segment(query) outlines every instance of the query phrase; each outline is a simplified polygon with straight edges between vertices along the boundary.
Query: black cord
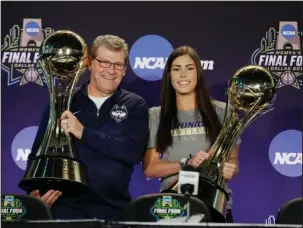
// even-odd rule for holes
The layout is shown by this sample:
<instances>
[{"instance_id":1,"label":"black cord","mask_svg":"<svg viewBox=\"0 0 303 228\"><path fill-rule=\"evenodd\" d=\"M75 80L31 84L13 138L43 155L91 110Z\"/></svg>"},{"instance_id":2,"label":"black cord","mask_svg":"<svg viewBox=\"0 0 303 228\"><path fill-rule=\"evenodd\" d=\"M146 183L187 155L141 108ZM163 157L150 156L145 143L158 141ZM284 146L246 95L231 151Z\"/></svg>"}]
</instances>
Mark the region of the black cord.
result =
<instances>
[{"instance_id":1,"label":"black cord","mask_svg":"<svg viewBox=\"0 0 303 228\"><path fill-rule=\"evenodd\" d=\"M187 219L186 217L185 222L189 222L188 221L190 217L190 195L188 194L184 194L184 197L186 201L187 209Z\"/></svg>"},{"instance_id":2,"label":"black cord","mask_svg":"<svg viewBox=\"0 0 303 228\"><path fill-rule=\"evenodd\" d=\"M192 184L185 184L181 185L181 193L185 194L184 195L184 198L186 202L187 208L187 217L185 221L185 222L189 222L188 221L190 217L190 199L192 192L193 194L194 189L194 185Z\"/></svg>"}]
</instances>

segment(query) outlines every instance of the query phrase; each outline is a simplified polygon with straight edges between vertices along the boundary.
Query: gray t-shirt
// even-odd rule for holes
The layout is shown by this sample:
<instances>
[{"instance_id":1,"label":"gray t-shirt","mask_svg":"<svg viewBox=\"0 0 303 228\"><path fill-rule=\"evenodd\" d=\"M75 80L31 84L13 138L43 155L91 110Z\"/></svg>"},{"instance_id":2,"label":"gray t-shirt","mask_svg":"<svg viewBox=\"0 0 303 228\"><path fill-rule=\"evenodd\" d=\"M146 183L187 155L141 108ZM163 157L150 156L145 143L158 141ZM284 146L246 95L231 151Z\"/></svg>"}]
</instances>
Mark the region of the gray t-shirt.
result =
<instances>
[{"instance_id":1,"label":"gray t-shirt","mask_svg":"<svg viewBox=\"0 0 303 228\"><path fill-rule=\"evenodd\" d=\"M178 161L182 158L187 157L191 154L193 157L196 152L202 151L208 152L211 146L210 141L206 138L205 129L203 125L203 121L199 113L195 111L184 111L178 110L178 117L179 123L176 129L174 129L171 131L173 138L173 142L171 146L164 152L161 158L170 161ZM160 115L160 107L153 107L149 109L149 120L150 136L148 146L149 149L156 147L156 136L158 128ZM212 103L221 123L223 123L225 112L226 104L222 102L213 100ZM178 177L178 172L177 174L161 179L161 191L168 188ZM232 192L230 188L229 189L226 183L226 189L230 197ZM227 209L231 207L232 201L231 197L227 205ZM237 146L241 141L239 137L236 143Z\"/></svg>"}]
</instances>

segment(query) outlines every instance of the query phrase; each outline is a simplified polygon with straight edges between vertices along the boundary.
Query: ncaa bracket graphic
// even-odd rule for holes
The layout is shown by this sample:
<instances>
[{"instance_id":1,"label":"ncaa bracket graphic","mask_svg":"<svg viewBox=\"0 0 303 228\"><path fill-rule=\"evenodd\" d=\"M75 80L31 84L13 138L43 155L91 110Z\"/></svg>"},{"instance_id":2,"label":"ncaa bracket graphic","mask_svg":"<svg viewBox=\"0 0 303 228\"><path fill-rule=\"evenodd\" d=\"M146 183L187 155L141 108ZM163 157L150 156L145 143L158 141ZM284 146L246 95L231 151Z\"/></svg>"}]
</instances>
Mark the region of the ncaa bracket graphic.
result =
<instances>
[{"instance_id":1,"label":"ncaa bracket graphic","mask_svg":"<svg viewBox=\"0 0 303 228\"><path fill-rule=\"evenodd\" d=\"M10 29L9 33L5 36L1 49L2 54L1 59L1 69L6 73L2 75L7 76L7 86L10 86L16 84L20 86L24 85L28 83L35 83L38 85L43 86L46 82L37 61L39 57L39 48L43 40L53 32L55 31L49 27L42 29L42 19L30 19L24 18L22 27L15 25Z\"/></svg>"},{"instance_id":2,"label":"ncaa bracket graphic","mask_svg":"<svg viewBox=\"0 0 303 228\"><path fill-rule=\"evenodd\" d=\"M251 60L252 64L262 66L267 68L276 76L277 80L277 88L287 86L291 86L297 89L299 89L303 86L302 82L299 78L302 74L302 32L298 31L298 23L294 21L281 21L279 24L279 28L278 32L275 28L271 28L266 32L266 36L261 39L260 46L253 54Z\"/></svg>"}]
</instances>

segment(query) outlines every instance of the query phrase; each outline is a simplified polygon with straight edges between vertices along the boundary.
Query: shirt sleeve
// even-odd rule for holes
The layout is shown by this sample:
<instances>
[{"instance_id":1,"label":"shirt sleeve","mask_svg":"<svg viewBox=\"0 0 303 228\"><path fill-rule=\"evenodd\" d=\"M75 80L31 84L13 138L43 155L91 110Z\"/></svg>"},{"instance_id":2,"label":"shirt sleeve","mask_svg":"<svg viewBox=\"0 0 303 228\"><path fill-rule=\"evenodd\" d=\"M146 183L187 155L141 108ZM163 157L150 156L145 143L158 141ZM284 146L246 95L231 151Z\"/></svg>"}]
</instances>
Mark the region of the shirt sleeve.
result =
<instances>
[{"instance_id":1,"label":"shirt sleeve","mask_svg":"<svg viewBox=\"0 0 303 228\"><path fill-rule=\"evenodd\" d=\"M156 137L158 129L159 121L160 111L160 107L154 107L150 108L148 112L149 112L149 134L148 149L156 148L157 143L156 142Z\"/></svg>"}]
</instances>

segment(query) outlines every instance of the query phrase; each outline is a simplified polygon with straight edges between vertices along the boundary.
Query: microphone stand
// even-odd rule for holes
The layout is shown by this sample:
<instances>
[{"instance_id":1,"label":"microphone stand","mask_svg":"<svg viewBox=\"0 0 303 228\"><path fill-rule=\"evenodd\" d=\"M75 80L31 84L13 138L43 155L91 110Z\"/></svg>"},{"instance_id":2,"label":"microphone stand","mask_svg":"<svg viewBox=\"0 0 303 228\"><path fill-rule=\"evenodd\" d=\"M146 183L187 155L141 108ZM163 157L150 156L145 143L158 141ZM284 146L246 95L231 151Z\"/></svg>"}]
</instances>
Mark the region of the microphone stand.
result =
<instances>
[{"instance_id":1,"label":"microphone stand","mask_svg":"<svg viewBox=\"0 0 303 228\"><path fill-rule=\"evenodd\" d=\"M190 202L191 196L194 190L194 185L190 184L185 184L181 185L181 191L184 195L185 201L186 199L187 209L187 219L186 217L185 222L189 222L188 221L190 217Z\"/></svg>"}]
</instances>

